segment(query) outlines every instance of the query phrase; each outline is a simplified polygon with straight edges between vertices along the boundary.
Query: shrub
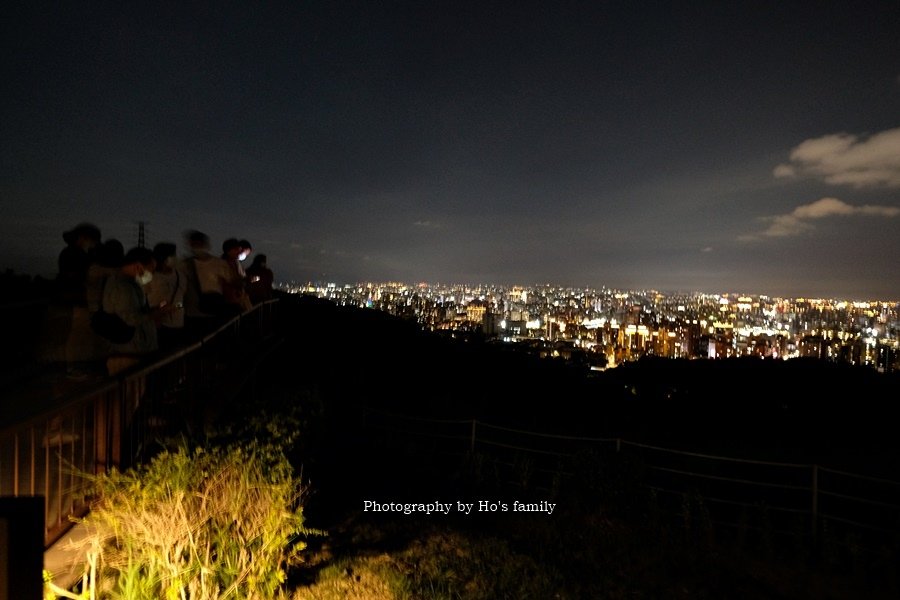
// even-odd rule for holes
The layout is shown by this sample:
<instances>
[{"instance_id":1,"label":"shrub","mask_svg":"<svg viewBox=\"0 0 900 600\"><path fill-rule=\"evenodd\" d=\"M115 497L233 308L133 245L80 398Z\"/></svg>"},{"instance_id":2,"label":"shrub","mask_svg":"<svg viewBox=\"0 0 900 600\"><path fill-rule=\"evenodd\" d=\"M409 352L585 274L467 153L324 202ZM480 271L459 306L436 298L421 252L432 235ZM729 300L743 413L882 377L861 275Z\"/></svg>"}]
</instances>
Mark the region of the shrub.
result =
<instances>
[{"instance_id":1,"label":"shrub","mask_svg":"<svg viewBox=\"0 0 900 600\"><path fill-rule=\"evenodd\" d=\"M98 501L84 521L89 530L85 584L93 597L115 599L157 598L166 600L269 599L276 596L284 583L287 564L299 560L299 552L306 546L301 538L319 532L303 527L302 499L304 490L281 450L273 445L254 442L220 448L188 450L185 446L158 454L147 466L125 472L112 471L93 479Z\"/></svg>"}]
</instances>

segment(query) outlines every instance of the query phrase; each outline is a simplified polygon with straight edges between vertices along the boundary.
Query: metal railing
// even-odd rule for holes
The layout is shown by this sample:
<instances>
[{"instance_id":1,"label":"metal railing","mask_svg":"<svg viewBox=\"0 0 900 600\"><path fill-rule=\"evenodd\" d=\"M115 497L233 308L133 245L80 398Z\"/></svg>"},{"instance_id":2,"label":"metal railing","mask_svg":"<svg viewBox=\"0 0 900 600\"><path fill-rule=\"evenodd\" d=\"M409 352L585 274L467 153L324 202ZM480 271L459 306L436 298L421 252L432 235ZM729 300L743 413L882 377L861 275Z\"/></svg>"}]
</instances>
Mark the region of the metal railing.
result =
<instances>
[{"instance_id":1,"label":"metal railing","mask_svg":"<svg viewBox=\"0 0 900 600\"><path fill-rule=\"evenodd\" d=\"M247 355L277 332L278 300L273 300L255 306L249 311L231 320L193 344L159 359L98 383L86 391L56 399L51 407L0 429L0 496L43 496L45 511L45 547L49 546L73 525L70 517L82 515L89 509L87 477L114 468L123 469L149 459L160 447L159 442L174 435L195 433L210 421L212 409L221 404L224 394L239 389L249 368L243 361Z\"/></svg>"}]
</instances>

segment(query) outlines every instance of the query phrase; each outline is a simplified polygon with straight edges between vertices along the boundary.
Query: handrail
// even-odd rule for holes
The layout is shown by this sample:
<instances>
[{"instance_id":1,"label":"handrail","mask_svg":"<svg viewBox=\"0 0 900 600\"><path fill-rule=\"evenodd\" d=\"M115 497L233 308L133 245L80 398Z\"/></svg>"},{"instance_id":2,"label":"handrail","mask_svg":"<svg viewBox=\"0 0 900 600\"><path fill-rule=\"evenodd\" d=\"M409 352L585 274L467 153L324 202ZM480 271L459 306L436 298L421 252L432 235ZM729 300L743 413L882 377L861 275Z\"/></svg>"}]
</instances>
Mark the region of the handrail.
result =
<instances>
[{"instance_id":1,"label":"handrail","mask_svg":"<svg viewBox=\"0 0 900 600\"><path fill-rule=\"evenodd\" d=\"M883 478L853 473L845 471L833 469L825 467L820 467L821 471L865 480L873 482L889 484L890 485L900 486L900 481L891 480Z\"/></svg>"},{"instance_id":2,"label":"handrail","mask_svg":"<svg viewBox=\"0 0 900 600\"><path fill-rule=\"evenodd\" d=\"M0 427L0 495L17 496L43 495L45 505L45 546L49 545L72 526L67 517L83 513L88 507L82 482L76 481L75 473L100 473L112 467L125 467L148 456L147 442L152 442L160 426L176 428L202 417L203 411L193 410L213 381L204 379L204 361L215 363L224 359L219 351L229 351L234 345L220 346L218 342L229 341L228 334L234 334L246 342L248 332L259 340L268 339L277 331L273 320L278 299L273 299L256 305L246 312L236 316L200 340L80 390L53 398L52 406L16 418L15 422ZM187 397L176 395L188 391Z\"/></svg>"},{"instance_id":3,"label":"handrail","mask_svg":"<svg viewBox=\"0 0 900 600\"><path fill-rule=\"evenodd\" d=\"M266 306L278 303L278 299L272 299L255 305L249 310L232 318L210 333L205 335L198 341L173 351L152 361L148 364L140 364L131 369L73 393L66 394L57 398L57 403L52 407L40 412L26 417L11 424L5 424L0 429L0 438L23 425L44 419L57 413L62 409L78 404L88 398L118 385L125 379L138 376L146 375L201 349L235 324Z\"/></svg>"},{"instance_id":4,"label":"handrail","mask_svg":"<svg viewBox=\"0 0 900 600\"><path fill-rule=\"evenodd\" d=\"M665 472L710 480L721 481L781 489L796 490L807 490L808 488L804 486L755 481L743 478L726 477L706 474L690 471L665 467L653 466L649 468Z\"/></svg>"},{"instance_id":5,"label":"handrail","mask_svg":"<svg viewBox=\"0 0 900 600\"><path fill-rule=\"evenodd\" d=\"M702 458L740 463L783 467L800 468L806 469L811 467L811 464L790 463L752 459L747 459L715 455L667 448L641 443L622 440L622 443L631 446L661 451L673 454Z\"/></svg>"},{"instance_id":6,"label":"handrail","mask_svg":"<svg viewBox=\"0 0 900 600\"><path fill-rule=\"evenodd\" d=\"M13 423L0 428L0 440L20 429L31 426L48 418L82 404L99 394L111 391L119 386L119 382L115 378L96 383L95 386L61 396L57 399L58 403L52 407L22 418Z\"/></svg>"}]
</instances>

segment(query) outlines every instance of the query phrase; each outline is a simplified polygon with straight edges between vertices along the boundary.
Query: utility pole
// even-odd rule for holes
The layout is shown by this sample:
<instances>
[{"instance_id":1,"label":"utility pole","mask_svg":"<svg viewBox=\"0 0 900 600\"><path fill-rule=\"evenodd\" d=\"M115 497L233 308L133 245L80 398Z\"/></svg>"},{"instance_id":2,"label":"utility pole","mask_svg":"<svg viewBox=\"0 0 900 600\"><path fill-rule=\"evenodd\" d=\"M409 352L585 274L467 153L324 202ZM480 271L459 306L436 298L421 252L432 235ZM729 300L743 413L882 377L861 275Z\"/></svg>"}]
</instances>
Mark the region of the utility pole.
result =
<instances>
[{"instance_id":1,"label":"utility pole","mask_svg":"<svg viewBox=\"0 0 900 600\"><path fill-rule=\"evenodd\" d=\"M141 248L145 247L145 221L139 221L138 226L138 237L137 246Z\"/></svg>"}]
</instances>

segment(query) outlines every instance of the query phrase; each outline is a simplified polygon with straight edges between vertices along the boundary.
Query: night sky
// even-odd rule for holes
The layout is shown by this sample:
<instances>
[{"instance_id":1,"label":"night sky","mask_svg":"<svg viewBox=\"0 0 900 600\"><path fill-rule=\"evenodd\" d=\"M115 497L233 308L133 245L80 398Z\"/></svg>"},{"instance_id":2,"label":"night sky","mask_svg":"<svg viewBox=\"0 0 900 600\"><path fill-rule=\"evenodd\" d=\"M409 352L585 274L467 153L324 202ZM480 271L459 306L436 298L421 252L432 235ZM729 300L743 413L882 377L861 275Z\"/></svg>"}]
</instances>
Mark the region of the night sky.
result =
<instances>
[{"instance_id":1,"label":"night sky","mask_svg":"<svg viewBox=\"0 0 900 600\"><path fill-rule=\"evenodd\" d=\"M678 2L475 2L297 1L281 3L29 2L3 8L2 105L0 267L53 277L64 231L85 220L131 247L143 220L148 243L173 241L183 250L183 231L194 227L208 233L217 249L226 237L248 238L268 259L277 279L345 283L360 281L535 284L900 300L900 2Z\"/></svg>"}]
</instances>

